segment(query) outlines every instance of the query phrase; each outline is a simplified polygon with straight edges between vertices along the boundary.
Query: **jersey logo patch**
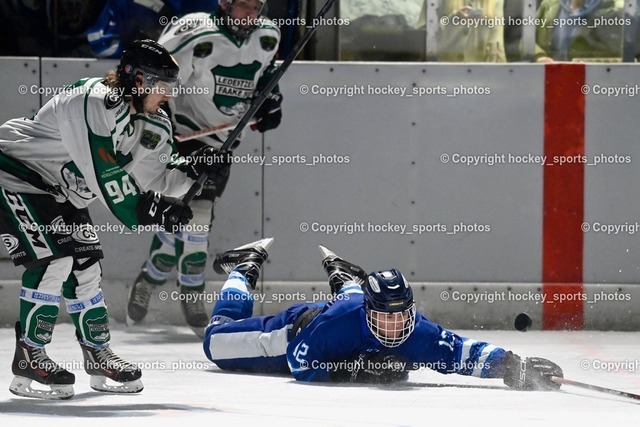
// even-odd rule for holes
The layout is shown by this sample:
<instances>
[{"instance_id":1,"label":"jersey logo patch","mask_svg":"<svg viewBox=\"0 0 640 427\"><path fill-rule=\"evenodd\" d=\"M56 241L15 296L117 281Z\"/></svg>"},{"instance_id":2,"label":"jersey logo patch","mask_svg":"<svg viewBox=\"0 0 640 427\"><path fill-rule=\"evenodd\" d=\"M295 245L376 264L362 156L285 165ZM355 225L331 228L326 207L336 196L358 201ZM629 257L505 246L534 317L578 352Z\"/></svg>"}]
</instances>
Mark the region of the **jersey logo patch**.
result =
<instances>
[{"instance_id":1,"label":"jersey logo patch","mask_svg":"<svg viewBox=\"0 0 640 427\"><path fill-rule=\"evenodd\" d=\"M144 130L141 137L140 142L142 146L146 148L151 150L155 149L158 144L161 140L161 136L155 133L148 130Z\"/></svg>"},{"instance_id":2,"label":"jersey logo patch","mask_svg":"<svg viewBox=\"0 0 640 427\"><path fill-rule=\"evenodd\" d=\"M73 239L78 242L84 244L94 244L99 243L99 239L97 234L93 230L90 224L81 224L72 234Z\"/></svg>"},{"instance_id":3,"label":"jersey logo patch","mask_svg":"<svg viewBox=\"0 0 640 427\"><path fill-rule=\"evenodd\" d=\"M118 93L115 92L110 90L107 94L104 99L104 104L107 110L111 110L119 105L123 102L122 97L120 97Z\"/></svg>"},{"instance_id":4,"label":"jersey logo patch","mask_svg":"<svg viewBox=\"0 0 640 427\"><path fill-rule=\"evenodd\" d=\"M277 44L277 40L275 37L269 36L263 36L261 37L260 38L260 43L262 48L266 51L270 51L274 50Z\"/></svg>"},{"instance_id":5,"label":"jersey logo patch","mask_svg":"<svg viewBox=\"0 0 640 427\"><path fill-rule=\"evenodd\" d=\"M7 250L10 254L18 248L19 244L19 240L14 236L10 234L2 234L1 236Z\"/></svg>"},{"instance_id":6,"label":"jersey logo patch","mask_svg":"<svg viewBox=\"0 0 640 427\"><path fill-rule=\"evenodd\" d=\"M256 76L262 65L258 60L250 64L240 64L230 67L226 67L219 65L211 69L215 82L213 102L218 110L224 114L229 115L241 115L247 107L248 101L252 97L256 87Z\"/></svg>"}]
</instances>

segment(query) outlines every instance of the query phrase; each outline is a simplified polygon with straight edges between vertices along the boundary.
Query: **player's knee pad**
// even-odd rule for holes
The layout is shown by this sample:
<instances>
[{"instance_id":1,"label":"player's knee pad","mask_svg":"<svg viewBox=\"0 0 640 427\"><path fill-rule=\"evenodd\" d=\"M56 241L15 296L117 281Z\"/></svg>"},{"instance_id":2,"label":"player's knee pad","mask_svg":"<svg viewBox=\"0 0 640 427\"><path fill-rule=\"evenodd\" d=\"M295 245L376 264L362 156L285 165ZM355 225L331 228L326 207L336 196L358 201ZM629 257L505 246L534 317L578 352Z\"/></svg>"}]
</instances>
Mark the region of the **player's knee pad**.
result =
<instances>
[{"instance_id":1,"label":"player's knee pad","mask_svg":"<svg viewBox=\"0 0 640 427\"><path fill-rule=\"evenodd\" d=\"M78 339L97 347L103 346L110 341L109 318L107 309L102 291L100 289L98 292L83 299L67 299L66 304L67 310L73 322L77 332Z\"/></svg>"},{"instance_id":2,"label":"player's knee pad","mask_svg":"<svg viewBox=\"0 0 640 427\"><path fill-rule=\"evenodd\" d=\"M177 261L175 239L174 235L162 232L159 232L154 235L150 251L150 256L146 261L144 267L147 275L151 282L157 284L162 284L167 278Z\"/></svg>"},{"instance_id":3,"label":"player's knee pad","mask_svg":"<svg viewBox=\"0 0 640 427\"><path fill-rule=\"evenodd\" d=\"M23 274L20 298L20 320L23 333L27 342L33 345L40 346L48 344L51 340L54 328L57 320L61 298L61 290L71 274L73 263L73 257L64 257L50 262L42 266L27 269Z\"/></svg>"},{"instance_id":4,"label":"player's knee pad","mask_svg":"<svg viewBox=\"0 0 640 427\"><path fill-rule=\"evenodd\" d=\"M178 280L180 285L192 287L200 286L204 284L204 275L206 263L208 255L208 234L200 234L183 232L177 237L176 244L176 254L178 258Z\"/></svg>"}]
</instances>

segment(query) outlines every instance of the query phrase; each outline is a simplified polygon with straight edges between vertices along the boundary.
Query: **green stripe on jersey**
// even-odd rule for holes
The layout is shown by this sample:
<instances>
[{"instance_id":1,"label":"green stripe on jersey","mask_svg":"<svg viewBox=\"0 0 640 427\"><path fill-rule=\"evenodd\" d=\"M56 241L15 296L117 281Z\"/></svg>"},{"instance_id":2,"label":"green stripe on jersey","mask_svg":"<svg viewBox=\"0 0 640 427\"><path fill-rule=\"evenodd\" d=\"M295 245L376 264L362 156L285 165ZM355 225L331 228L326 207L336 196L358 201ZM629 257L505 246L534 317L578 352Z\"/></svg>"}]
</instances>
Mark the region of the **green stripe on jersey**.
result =
<instances>
[{"instance_id":1,"label":"green stripe on jersey","mask_svg":"<svg viewBox=\"0 0 640 427\"><path fill-rule=\"evenodd\" d=\"M114 144L112 136L117 128L111 129L111 136L102 136L94 133L89 125L87 114L89 93L85 95L84 104L85 123L88 131L88 139L95 176L104 199L110 211L125 225L130 228L138 224L137 211L137 206L140 199L140 190L135 181L117 162L117 157L114 151ZM91 88L98 82L92 84Z\"/></svg>"},{"instance_id":2,"label":"green stripe on jersey","mask_svg":"<svg viewBox=\"0 0 640 427\"><path fill-rule=\"evenodd\" d=\"M53 194L60 194L55 187L47 183L39 173L31 169L23 163L16 159L7 155L0 151L0 169L27 183L40 190Z\"/></svg>"}]
</instances>

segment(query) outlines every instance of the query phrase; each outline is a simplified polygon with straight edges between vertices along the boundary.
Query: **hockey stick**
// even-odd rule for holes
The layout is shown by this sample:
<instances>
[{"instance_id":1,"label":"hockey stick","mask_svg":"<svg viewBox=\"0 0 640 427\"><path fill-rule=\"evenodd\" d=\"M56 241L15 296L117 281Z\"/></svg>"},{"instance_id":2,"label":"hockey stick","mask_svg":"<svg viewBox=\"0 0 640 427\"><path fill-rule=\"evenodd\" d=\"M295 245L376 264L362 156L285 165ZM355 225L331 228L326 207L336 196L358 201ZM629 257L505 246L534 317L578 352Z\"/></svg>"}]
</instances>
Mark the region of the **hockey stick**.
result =
<instances>
[{"instance_id":1,"label":"hockey stick","mask_svg":"<svg viewBox=\"0 0 640 427\"><path fill-rule=\"evenodd\" d=\"M189 133L175 136L174 139L179 142L182 142L217 133L220 133L232 129L236 126L235 124L225 123L220 125L199 130ZM253 119L246 123L252 127L257 123L257 120Z\"/></svg>"},{"instance_id":2,"label":"hockey stick","mask_svg":"<svg viewBox=\"0 0 640 427\"><path fill-rule=\"evenodd\" d=\"M510 390L507 386L493 385L486 385L464 384L440 383L434 383L414 382L408 381L401 383L392 383L391 386L403 387L410 388L414 387L415 388L457 388L478 389L501 390Z\"/></svg>"},{"instance_id":3,"label":"hockey stick","mask_svg":"<svg viewBox=\"0 0 640 427\"><path fill-rule=\"evenodd\" d=\"M295 45L277 70L269 82L258 95L252 103L250 107L220 148L220 152L228 150L242 131L252 118L276 85L293 61L301 51L316 31L317 25L314 25L308 29ZM193 198L201 189L207 178L207 174L202 174L187 192L182 201L186 204L190 203ZM327 0L326 2L314 20L314 24L320 21L337 0Z\"/></svg>"},{"instance_id":4,"label":"hockey stick","mask_svg":"<svg viewBox=\"0 0 640 427\"><path fill-rule=\"evenodd\" d=\"M190 133L178 135L173 138L178 142L182 142L198 138L204 136L208 136L212 134L220 133L232 129L238 125L229 123L225 123L220 125L212 127L201 129ZM256 130L256 125L259 121L255 119L251 119L247 124L249 125L252 130ZM269 111L269 115L270 114L277 111L281 108L277 108Z\"/></svg>"},{"instance_id":5,"label":"hockey stick","mask_svg":"<svg viewBox=\"0 0 640 427\"><path fill-rule=\"evenodd\" d=\"M601 392L616 395L633 399L640 400L640 395L608 388L580 382L560 377L553 376L551 379L554 382L558 384L569 385L587 389Z\"/></svg>"}]
</instances>

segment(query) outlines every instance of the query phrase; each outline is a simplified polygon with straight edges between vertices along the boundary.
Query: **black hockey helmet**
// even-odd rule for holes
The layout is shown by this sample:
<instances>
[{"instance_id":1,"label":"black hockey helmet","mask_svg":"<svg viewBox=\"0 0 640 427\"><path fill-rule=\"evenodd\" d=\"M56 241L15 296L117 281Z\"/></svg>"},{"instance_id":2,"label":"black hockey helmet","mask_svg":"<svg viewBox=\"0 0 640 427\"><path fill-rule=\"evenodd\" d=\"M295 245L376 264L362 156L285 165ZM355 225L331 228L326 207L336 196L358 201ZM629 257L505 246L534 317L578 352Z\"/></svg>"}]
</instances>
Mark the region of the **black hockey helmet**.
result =
<instances>
[{"instance_id":1,"label":"black hockey helmet","mask_svg":"<svg viewBox=\"0 0 640 427\"><path fill-rule=\"evenodd\" d=\"M142 99L162 81L164 89L174 91L179 86L179 65L163 46L151 39L135 40L123 53L117 69L117 76L124 89L124 94L137 98ZM134 90L137 81L143 84L143 89L140 93Z\"/></svg>"},{"instance_id":2,"label":"black hockey helmet","mask_svg":"<svg viewBox=\"0 0 640 427\"><path fill-rule=\"evenodd\" d=\"M239 0L219 0L218 1L219 6L217 13L223 26L235 36L240 39L246 39L254 31L259 27L258 22L249 22L244 19L235 19L231 17L231 9L238 6L233 3ZM259 4L259 8L257 12L258 20L264 9L267 0L256 0ZM246 2L250 0L240 0Z\"/></svg>"},{"instance_id":3,"label":"black hockey helmet","mask_svg":"<svg viewBox=\"0 0 640 427\"><path fill-rule=\"evenodd\" d=\"M413 331L415 326L415 303L413 297L413 291L401 272L396 269L377 271L370 273L363 286L367 323L374 336L386 347L396 347L403 343Z\"/></svg>"}]
</instances>

